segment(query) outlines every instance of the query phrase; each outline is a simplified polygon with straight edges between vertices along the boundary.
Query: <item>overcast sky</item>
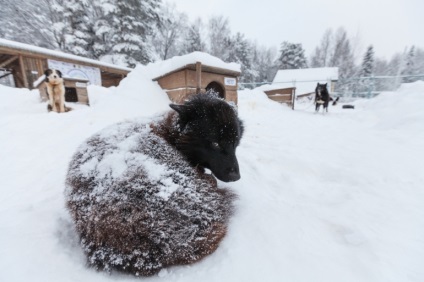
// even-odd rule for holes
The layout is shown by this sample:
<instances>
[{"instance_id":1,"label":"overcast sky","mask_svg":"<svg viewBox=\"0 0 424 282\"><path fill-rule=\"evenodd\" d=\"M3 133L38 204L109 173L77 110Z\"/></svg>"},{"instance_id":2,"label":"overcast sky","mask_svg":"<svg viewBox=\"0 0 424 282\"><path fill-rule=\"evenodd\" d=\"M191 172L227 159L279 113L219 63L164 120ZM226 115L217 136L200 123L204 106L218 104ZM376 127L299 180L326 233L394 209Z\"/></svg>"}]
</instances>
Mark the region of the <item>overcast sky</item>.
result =
<instances>
[{"instance_id":1,"label":"overcast sky","mask_svg":"<svg viewBox=\"0 0 424 282\"><path fill-rule=\"evenodd\" d=\"M275 0L174 0L179 11L187 13L190 19L201 17L206 22L211 15L223 15L229 18L232 33L240 32L245 34L247 38L269 47L279 48L280 43L285 40L294 43L302 43L308 57L313 52L314 48L318 45L323 34L327 28L336 29L341 26L345 27L350 37L359 36L359 46L362 55L368 45L373 44L377 57L383 57L390 59L394 53L403 51L406 46L416 45L424 48L424 0L296 0L291 1Z\"/></svg>"}]
</instances>

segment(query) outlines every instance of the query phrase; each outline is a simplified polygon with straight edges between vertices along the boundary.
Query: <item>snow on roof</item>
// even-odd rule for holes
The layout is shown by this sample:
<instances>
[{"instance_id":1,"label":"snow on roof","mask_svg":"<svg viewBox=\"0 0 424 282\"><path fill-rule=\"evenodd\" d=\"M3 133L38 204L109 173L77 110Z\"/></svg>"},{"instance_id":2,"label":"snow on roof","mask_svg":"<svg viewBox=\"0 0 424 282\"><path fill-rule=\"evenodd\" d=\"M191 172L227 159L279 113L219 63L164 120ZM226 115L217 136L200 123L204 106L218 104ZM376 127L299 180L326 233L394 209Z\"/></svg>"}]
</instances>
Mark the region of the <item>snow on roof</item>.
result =
<instances>
[{"instance_id":1,"label":"snow on roof","mask_svg":"<svg viewBox=\"0 0 424 282\"><path fill-rule=\"evenodd\" d=\"M338 79L338 67L325 67L323 68L295 69L285 70L279 70L273 80L271 87L274 89L296 87L296 95L300 95L314 92L316 87L316 83L330 83L330 82ZM270 88L265 90L271 90Z\"/></svg>"},{"instance_id":2,"label":"snow on roof","mask_svg":"<svg viewBox=\"0 0 424 282\"><path fill-rule=\"evenodd\" d=\"M96 65L130 72L130 71L134 70L133 69L112 64L91 59L79 56L66 53L60 51L52 50L40 47L22 43L4 39L0 39L0 47L4 47L24 50L27 51L44 55L62 58L77 61L83 63L87 63Z\"/></svg>"},{"instance_id":3,"label":"snow on roof","mask_svg":"<svg viewBox=\"0 0 424 282\"><path fill-rule=\"evenodd\" d=\"M189 54L181 56L176 56L167 60L151 63L146 66L146 74L152 79L154 79L184 67L188 65L195 64L198 62L201 62L203 66L212 67L237 72L241 72L241 68L239 64L235 63L227 63L218 58L206 53L200 52L194 52Z\"/></svg>"},{"instance_id":4,"label":"snow on roof","mask_svg":"<svg viewBox=\"0 0 424 282\"><path fill-rule=\"evenodd\" d=\"M338 67L325 67L323 68L317 68L299 69L279 70L274 78L273 84L282 82L303 81L314 81L314 82L330 80L338 80Z\"/></svg>"},{"instance_id":5,"label":"snow on roof","mask_svg":"<svg viewBox=\"0 0 424 282\"><path fill-rule=\"evenodd\" d=\"M275 90L280 89L288 88L293 87L290 83L290 85L274 84L265 84L255 88L256 90L267 91Z\"/></svg>"}]
</instances>

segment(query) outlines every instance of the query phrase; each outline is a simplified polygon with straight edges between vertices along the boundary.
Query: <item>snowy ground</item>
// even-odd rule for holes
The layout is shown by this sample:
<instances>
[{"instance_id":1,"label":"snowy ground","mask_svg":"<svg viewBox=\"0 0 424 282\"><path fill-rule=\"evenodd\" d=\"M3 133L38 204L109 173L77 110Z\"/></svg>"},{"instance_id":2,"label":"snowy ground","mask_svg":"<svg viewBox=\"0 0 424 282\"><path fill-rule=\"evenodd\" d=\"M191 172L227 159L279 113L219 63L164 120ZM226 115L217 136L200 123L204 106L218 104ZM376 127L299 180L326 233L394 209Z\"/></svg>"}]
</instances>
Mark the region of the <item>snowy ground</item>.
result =
<instances>
[{"instance_id":1,"label":"snowy ground","mask_svg":"<svg viewBox=\"0 0 424 282\"><path fill-rule=\"evenodd\" d=\"M339 106L330 108L330 114L314 114L311 105L303 104L295 111L269 100L260 91L240 91L239 96L239 112L246 125L245 135L237 152L242 176L240 181L224 185L238 192L237 211L231 221L228 235L215 253L195 265L169 268L153 278L143 278L147 281L308 281L424 281L424 154L424 81L409 85L405 85L397 92L384 94L372 100L356 102L356 110L344 110ZM169 100L157 85L140 76L140 72L135 71L116 88L89 87L91 107L71 105L75 110L67 114L46 113L46 104L39 102L37 93L0 86L0 267L0 281L41 281L139 281L143 279L125 275L101 273L87 267L64 205L63 189L68 162L79 144L95 132L110 124L138 116L152 117L168 109Z\"/></svg>"}]
</instances>

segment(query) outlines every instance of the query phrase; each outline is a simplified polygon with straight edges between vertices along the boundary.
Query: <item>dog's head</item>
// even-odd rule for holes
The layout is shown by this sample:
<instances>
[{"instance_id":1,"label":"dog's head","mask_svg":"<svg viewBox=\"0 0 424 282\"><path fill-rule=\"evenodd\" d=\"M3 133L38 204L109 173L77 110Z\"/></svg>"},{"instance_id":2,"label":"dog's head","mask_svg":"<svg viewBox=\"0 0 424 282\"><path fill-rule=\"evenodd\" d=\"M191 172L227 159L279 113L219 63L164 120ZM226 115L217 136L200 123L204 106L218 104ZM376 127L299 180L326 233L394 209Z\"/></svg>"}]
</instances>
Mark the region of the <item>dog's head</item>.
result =
<instances>
[{"instance_id":1,"label":"dog's head","mask_svg":"<svg viewBox=\"0 0 424 282\"><path fill-rule=\"evenodd\" d=\"M54 69L47 69L44 73L46 78L45 81L45 82L50 84L55 85L63 83L62 73L58 70Z\"/></svg>"},{"instance_id":2,"label":"dog's head","mask_svg":"<svg viewBox=\"0 0 424 282\"><path fill-rule=\"evenodd\" d=\"M318 100L325 99L328 93L327 88L327 83L323 84L317 83L317 85L315 91L316 95L315 99Z\"/></svg>"},{"instance_id":3,"label":"dog's head","mask_svg":"<svg viewBox=\"0 0 424 282\"><path fill-rule=\"evenodd\" d=\"M323 84L317 83L316 90L316 94L318 94L320 96L327 91L327 83Z\"/></svg>"},{"instance_id":4,"label":"dog's head","mask_svg":"<svg viewBox=\"0 0 424 282\"><path fill-rule=\"evenodd\" d=\"M178 105L172 104L169 106L179 114L180 137L176 141L176 148L195 166L201 166L210 169L215 176L219 179L226 182L236 181L240 179L240 174L238 162L236 156L236 148L239 144L243 133L243 127L242 123L238 117L235 109L226 102L208 94L199 94L194 96L183 105Z\"/></svg>"}]
</instances>

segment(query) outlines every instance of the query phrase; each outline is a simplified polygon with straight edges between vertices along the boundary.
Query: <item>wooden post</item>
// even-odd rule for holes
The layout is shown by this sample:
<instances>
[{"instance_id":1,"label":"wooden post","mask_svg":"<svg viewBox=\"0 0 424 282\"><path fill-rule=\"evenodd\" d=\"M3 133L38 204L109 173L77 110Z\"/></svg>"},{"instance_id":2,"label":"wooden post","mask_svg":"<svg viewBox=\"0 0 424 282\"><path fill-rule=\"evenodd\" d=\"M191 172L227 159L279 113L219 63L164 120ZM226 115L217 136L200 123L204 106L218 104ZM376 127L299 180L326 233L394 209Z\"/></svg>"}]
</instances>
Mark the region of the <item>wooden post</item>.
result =
<instances>
[{"instance_id":1,"label":"wooden post","mask_svg":"<svg viewBox=\"0 0 424 282\"><path fill-rule=\"evenodd\" d=\"M22 55L19 55L19 61L22 77L24 85L25 88L29 88L28 80L27 77L25 69Z\"/></svg>"},{"instance_id":2,"label":"wooden post","mask_svg":"<svg viewBox=\"0 0 424 282\"><path fill-rule=\"evenodd\" d=\"M201 75L202 67L201 62L196 62L196 92L197 92L196 94L200 93L201 89Z\"/></svg>"},{"instance_id":3,"label":"wooden post","mask_svg":"<svg viewBox=\"0 0 424 282\"><path fill-rule=\"evenodd\" d=\"M296 97L295 98L296 93L295 95L295 89L297 88L292 88L292 109L293 111L295 107L295 103Z\"/></svg>"}]
</instances>

